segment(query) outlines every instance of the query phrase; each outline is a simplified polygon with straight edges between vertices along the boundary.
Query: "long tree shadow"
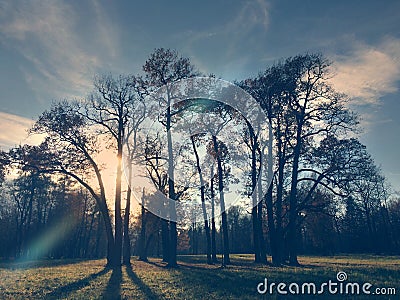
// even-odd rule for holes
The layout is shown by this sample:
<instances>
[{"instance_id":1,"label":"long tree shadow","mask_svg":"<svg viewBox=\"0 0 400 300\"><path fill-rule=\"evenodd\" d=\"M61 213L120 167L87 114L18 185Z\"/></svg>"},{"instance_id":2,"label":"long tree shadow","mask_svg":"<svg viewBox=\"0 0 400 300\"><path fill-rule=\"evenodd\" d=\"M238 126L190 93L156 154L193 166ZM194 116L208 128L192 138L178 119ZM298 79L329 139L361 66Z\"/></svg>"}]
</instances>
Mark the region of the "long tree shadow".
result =
<instances>
[{"instance_id":1,"label":"long tree shadow","mask_svg":"<svg viewBox=\"0 0 400 300\"><path fill-rule=\"evenodd\" d=\"M134 284L137 285L144 295L149 299L157 299L159 298L157 294L156 294L139 278L134 272L131 266L126 266L126 271L129 277Z\"/></svg>"},{"instance_id":2,"label":"long tree shadow","mask_svg":"<svg viewBox=\"0 0 400 300\"><path fill-rule=\"evenodd\" d=\"M104 269L96 273L90 275L77 281L71 283L60 287L45 295L44 299L48 300L53 299L59 299L65 297L66 297L75 291L79 290L90 284L90 282L103 275L104 275L109 272L110 268L104 268Z\"/></svg>"},{"instance_id":3,"label":"long tree shadow","mask_svg":"<svg viewBox=\"0 0 400 300\"><path fill-rule=\"evenodd\" d=\"M145 262L145 263L151 265L161 268L171 268L167 266L167 263L163 262L159 262L148 260L146 261ZM178 265L177 265L173 268L177 268L180 266Z\"/></svg>"},{"instance_id":4,"label":"long tree shadow","mask_svg":"<svg viewBox=\"0 0 400 300\"><path fill-rule=\"evenodd\" d=\"M102 299L121 299L121 292L122 274L121 267L117 267L112 269L112 273L106 288L102 296Z\"/></svg>"},{"instance_id":5,"label":"long tree shadow","mask_svg":"<svg viewBox=\"0 0 400 300\"><path fill-rule=\"evenodd\" d=\"M323 270L315 272L319 268L311 268L314 270L300 269L304 270L304 274L295 268L287 268L283 271L272 267L256 266L251 262L242 263L235 262L225 268L205 266L198 266L185 262L181 262L180 266L174 274L176 281L185 283L184 287L188 298L195 297L199 290L209 291L206 297L211 298L229 298L238 299L250 297L256 297L260 296L257 292L256 287L266 276L270 278L282 278L282 276L290 282L305 282L311 278L317 283L326 281L327 275ZM210 282L214 289L210 290Z\"/></svg>"}]
</instances>

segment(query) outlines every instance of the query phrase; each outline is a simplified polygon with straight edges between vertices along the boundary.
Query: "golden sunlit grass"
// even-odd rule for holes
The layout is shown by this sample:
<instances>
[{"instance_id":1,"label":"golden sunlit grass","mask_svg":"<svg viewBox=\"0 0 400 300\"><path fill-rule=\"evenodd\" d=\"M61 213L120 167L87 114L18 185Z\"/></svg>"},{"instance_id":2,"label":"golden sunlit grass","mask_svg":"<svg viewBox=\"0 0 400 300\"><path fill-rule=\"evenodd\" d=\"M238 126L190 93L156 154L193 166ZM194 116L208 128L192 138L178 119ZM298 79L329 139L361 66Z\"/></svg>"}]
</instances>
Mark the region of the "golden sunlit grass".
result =
<instances>
[{"instance_id":1,"label":"golden sunlit grass","mask_svg":"<svg viewBox=\"0 0 400 300\"><path fill-rule=\"evenodd\" d=\"M267 278L269 282L310 282L321 283L330 280L336 280L336 272L341 271L347 272L349 282L369 282L376 287L395 287L400 293L400 260L396 257L368 256L308 257L300 257L301 267L275 267L253 264L251 255L232 255L233 264L223 269L218 265L206 265L204 256L183 256L179 257L180 266L175 269L166 268L160 259L151 259L148 263L132 260L132 268L122 267L121 271L104 268L105 260L76 261L42 261L34 264L10 263L0 264L0 299L252 299L261 297L256 290L257 284ZM277 295L268 295L268 299L276 299ZM326 295L322 298L332 298L332 296ZM356 299L364 299L361 295Z\"/></svg>"}]
</instances>

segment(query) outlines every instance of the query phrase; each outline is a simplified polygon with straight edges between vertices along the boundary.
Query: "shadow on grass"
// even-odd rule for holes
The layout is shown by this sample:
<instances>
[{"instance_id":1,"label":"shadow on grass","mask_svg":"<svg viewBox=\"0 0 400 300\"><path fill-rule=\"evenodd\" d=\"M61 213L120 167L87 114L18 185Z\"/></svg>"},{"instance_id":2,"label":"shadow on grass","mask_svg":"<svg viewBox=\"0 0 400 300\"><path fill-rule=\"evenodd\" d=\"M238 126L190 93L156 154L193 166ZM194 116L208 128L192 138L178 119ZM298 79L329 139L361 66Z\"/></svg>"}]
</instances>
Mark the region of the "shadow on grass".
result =
<instances>
[{"instance_id":1,"label":"shadow on grass","mask_svg":"<svg viewBox=\"0 0 400 300\"><path fill-rule=\"evenodd\" d=\"M106 288L102 296L102 299L121 299L121 292L122 274L121 267L117 268L112 268L112 273Z\"/></svg>"},{"instance_id":2,"label":"shadow on grass","mask_svg":"<svg viewBox=\"0 0 400 300\"><path fill-rule=\"evenodd\" d=\"M0 261L0 268L8 269L13 270L18 269L39 268L37 267L44 268L52 268L57 266L61 266L73 264L78 264L89 260L79 259L45 259L41 260L30 260L32 261L17 260L11 261L13 260L6 260Z\"/></svg>"},{"instance_id":3,"label":"shadow on grass","mask_svg":"<svg viewBox=\"0 0 400 300\"><path fill-rule=\"evenodd\" d=\"M153 261L149 259L150 260L145 261L144 263L155 266L156 267L167 269L171 267L168 267L167 263L163 262L155 261ZM178 268L179 267L179 263L178 265L174 268Z\"/></svg>"},{"instance_id":4,"label":"shadow on grass","mask_svg":"<svg viewBox=\"0 0 400 300\"><path fill-rule=\"evenodd\" d=\"M121 294L122 274L122 270L123 269L119 268L112 269L112 273L108 283L102 295L101 299L121 299ZM125 266L127 274L132 283L137 286L144 296L148 299L159 299L158 295L153 292L136 274L133 270L131 265Z\"/></svg>"},{"instance_id":5,"label":"shadow on grass","mask_svg":"<svg viewBox=\"0 0 400 300\"><path fill-rule=\"evenodd\" d=\"M257 293L257 285L266 278L275 282L297 282L301 283L311 280L316 283L325 282L329 277L323 270L317 271L320 268L311 268L314 270L308 270L305 268L276 268L265 265L260 265L260 267L255 267L254 263L248 261L244 262L236 261L224 268L218 266L209 268L209 267L194 266L186 262L182 262L174 275L178 282L185 282L185 289L189 299L196 299L200 290L205 293L204 297L219 299L229 298L236 299L252 299L262 296ZM272 299L281 299L280 295L273 295Z\"/></svg>"},{"instance_id":6,"label":"shadow on grass","mask_svg":"<svg viewBox=\"0 0 400 300\"><path fill-rule=\"evenodd\" d=\"M139 287L139 288L145 296L149 299L158 299L159 297L136 275L131 266L126 266L126 271L130 279L135 285Z\"/></svg>"},{"instance_id":7,"label":"shadow on grass","mask_svg":"<svg viewBox=\"0 0 400 300\"><path fill-rule=\"evenodd\" d=\"M59 299L65 297L74 292L81 289L90 284L90 282L103 275L104 275L109 272L110 268L104 268L104 269L96 273L90 275L77 281L71 283L60 287L47 294L43 299L49 300L52 299Z\"/></svg>"}]
</instances>

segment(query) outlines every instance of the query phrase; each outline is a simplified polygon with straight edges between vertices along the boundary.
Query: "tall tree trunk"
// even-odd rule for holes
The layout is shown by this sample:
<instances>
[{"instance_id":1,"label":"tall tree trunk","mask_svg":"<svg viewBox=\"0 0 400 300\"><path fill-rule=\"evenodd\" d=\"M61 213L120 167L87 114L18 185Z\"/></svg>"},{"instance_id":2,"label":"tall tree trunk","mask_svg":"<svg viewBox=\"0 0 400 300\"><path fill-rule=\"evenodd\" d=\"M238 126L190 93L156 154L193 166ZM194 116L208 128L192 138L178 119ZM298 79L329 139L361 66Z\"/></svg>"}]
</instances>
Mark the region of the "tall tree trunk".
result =
<instances>
[{"instance_id":1,"label":"tall tree trunk","mask_svg":"<svg viewBox=\"0 0 400 300\"><path fill-rule=\"evenodd\" d=\"M283 194L284 184L284 154L278 150L278 178L277 182L276 209L276 221L275 242L275 246L276 250L275 254L274 263L276 265L280 265L283 259L284 245L284 239L282 213ZM280 150L279 145L280 143L278 141L278 147ZM271 199L272 197L272 190L271 192Z\"/></svg>"},{"instance_id":2,"label":"tall tree trunk","mask_svg":"<svg viewBox=\"0 0 400 300\"><path fill-rule=\"evenodd\" d=\"M121 182L122 176L122 127L120 134L118 138L117 167L116 181L115 202L115 236L114 259L114 267L117 267L121 265L122 247L123 235L123 231L121 211L121 188L122 180Z\"/></svg>"},{"instance_id":3,"label":"tall tree trunk","mask_svg":"<svg viewBox=\"0 0 400 300\"><path fill-rule=\"evenodd\" d=\"M260 263L267 263L267 258L265 246L264 232L263 229L263 205L261 191L261 182L259 182L259 188L260 192L258 195L259 199L257 211L258 215L257 220L258 218L257 226L258 224L258 237L259 243L260 259Z\"/></svg>"},{"instance_id":4,"label":"tall tree trunk","mask_svg":"<svg viewBox=\"0 0 400 300\"><path fill-rule=\"evenodd\" d=\"M201 202L203 217L205 229L206 238L207 258L207 263L210 264L212 263L211 252L211 240L210 231L206 209L205 202L205 184L201 169L199 156L197 150L193 136L191 136L191 140L193 149L196 159L196 165L200 180Z\"/></svg>"},{"instance_id":5,"label":"tall tree trunk","mask_svg":"<svg viewBox=\"0 0 400 300\"><path fill-rule=\"evenodd\" d=\"M260 161L259 178L257 182L257 186L258 208L258 213L259 239L260 249L261 263L267 263L266 242L264 236L264 224L263 217L264 219L263 208L263 197L262 186L263 172L262 165L264 164L262 154L263 150L260 148L260 144L257 142L257 150L260 155ZM272 140L268 145L271 149L268 149L268 163L271 167L266 171L268 171L267 178L267 182L270 183L269 179L273 178L272 177L273 171L272 165L273 161L272 156ZM272 138L272 129L269 125L270 132L269 133Z\"/></svg>"},{"instance_id":6,"label":"tall tree trunk","mask_svg":"<svg viewBox=\"0 0 400 300\"><path fill-rule=\"evenodd\" d=\"M196 255L197 255L198 247L198 241L197 230L196 221L195 219L192 223L191 230L192 235L191 242L191 254Z\"/></svg>"},{"instance_id":7,"label":"tall tree trunk","mask_svg":"<svg viewBox=\"0 0 400 300\"><path fill-rule=\"evenodd\" d=\"M32 230L31 225L33 209L33 199L34 201L36 187L35 174L32 174L31 181L30 191L28 207L28 214L27 219L25 224L24 237L26 239L25 244L25 246L29 244L32 237ZM32 254L28 252L31 250L23 246L23 255L27 256Z\"/></svg>"},{"instance_id":8,"label":"tall tree trunk","mask_svg":"<svg viewBox=\"0 0 400 300\"><path fill-rule=\"evenodd\" d=\"M211 179L210 183L211 199L211 238L212 262L216 263L218 262L216 252L216 234L215 213L215 202L214 181L214 169L212 165L211 168Z\"/></svg>"},{"instance_id":9,"label":"tall tree trunk","mask_svg":"<svg viewBox=\"0 0 400 300\"><path fill-rule=\"evenodd\" d=\"M173 150L171 130L171 108L170 93L168 90L168 104L166 118L167 141L168 155L168 193L170 201L170 229L170 247L168 265L171 267L175 267L177 264L177 242L176 211L176 200L174 180L174 163Z\"/></svg>"},{"instance_id":10,"label":"tall tree trunk","mask_svg":"<svg viewBox=\"0 0 400 300\"><path fill-rule=\"evenodd\" d=\"M291 185L289 203L290 206L289 211L288 237L289 249L289 263L292 265L299 265L297 257L297 240L298 236L297 231L297 194L298 172L300 155L301 147L301 134L302 130L301 121L298 120L298 125L296 135L296 144L294 148L293 155L292 175L291 180ZM300 120L301 116L300 115L299 119Z\"/></svg>"},{"instance_id":11,"label":"tall tree trunk","mask_svg":"<svg viewBox=\"0 0 400 300\"><path fill-rule=\"evenodd\" d=\"M258 263L261 261L260 252L259 235L258 228L259 230L258 223L258 214L257 210L258 206L257 204L256 195L253 194L252 197L253 205L251 214L252 218L252 233L254 256L254 262Z\"/></svg>"},{"instance_id":12,"label":"tall tree trunk","mask_svg":"<svg viewBox=\"0 0 400 300\"><path fill-rule=\"evenodd\" d=\"M272 193L273 189L273 184L271 181L271 184L265 196L265 199L267 211L267 217L268 227L269 239L271 250L272 264L276 266L279 266L281 262L279 260L276 235L276 229L274 221L273 208L273 203L272 199L273 197Z\"/></svg>"},{"instance_id":13,"label":"tall tree trunk","mask_svg":"<svg viewBox=\"0 0 400 300\"><path fill-rule=\"evenodd\" d=\"M103 225L102 216L100 213L99 216L97 218L97 225L96 238L94 252L95 257L98 258L101 256L100 253L100 244L102 236L103 229Z\"/></svg>"},{"instance_id":14,"label":"tall tree trunk","mask_svg":"<svg viewBox=\"0 0 400 300\"><path fill-rule=\"evenodd\" d=\"M128 174L128 186L126 202L123 227L123 264L128 266L131 265L130 259L131 257L131 247L129 233L130 210L131 202L131 198L132 192L131 188L132 172L132 164L129 165Z\"/></svg>"},{"instance_id":15,"label":"tall tree trunk","mask_svg":"<svg viewBox=\"0 0 400 300\"><path fill-rule=\"evenodd\" d=\"M169 267L173 267L177 266L177 228L176 224L178 224L174 221L170 221L170 249L168 265ZM173 205L175 204L170 204Z\"/></svg>"},{"instance_id":16,"label":"tall tree trunk","mask_svg":"<svg viewBox=\"0 0 400 300\"><path fill-rule=\"evenodd\" d=\"M260 252L259 235L258 216L257 207L258 209L257 200L257 194L255 190L257 182L257 175L256 152L256 142L254 133L253 129L250 124L250 126L248 126L250 134L251 156L251 180L252 202L252 218L253 240L253 244L255 257L254 260L257 263L261 262Z\"/></svg>"},{"instance_id":17,"label":"tall tree trunk","mask_svg":"<svg viewBox=\"0 0 400 300\"><path fill-rule=\"evenodd\" d=\"M275 214L276 218L275 243L276 253L275 251L274 265L279 265L283 262L284 244L284 239L282 213L283 194L284 186L285 163L286 161L285 155L286 155L285 147L282 141L283 135L282 137L280 118L277 121L277 145L278 167L278 176L276 190L277 188L276 203L276 209ZM272 127L270 133L272 136ZM272 198L272 191L271 196Z\"/></svg>"},{"instance_id":18,"label":"tall tree trunk","mask_svg":"<svg viewBox=\"0 0 400 300\"><path fill-rule=\"evenodd\" d=\"M141 203L141 226L140 239L139 246L140 244L139 253L139 260L143 261L147 261L146 246L146 215L144 199L145 199L145 191L143 187L143 189Z\"/></svg>"},{"instance_id":19,"label":"tall tree trunk","mask_svg":"<svg viewBox=\"0 0 400 300\"><path fill-rule=\"evenodd\" d=\"M274 218L273 205L273 181L274 177L273 166L274 161L273 160L273 136L274 138L272 127L272 122L269 118L269 130L268 153L268 162L267 177L269 185L267 192L265 196L265 200L267 213L267 221L271 251L272 264L278 267L281 263L279 252L279 247L277 239L277 226L275 226ZM280 211L279 214L280 217Z\"/></svg>"},{"instance_id":20,"label":"tall tree trunk","mask_svg":"<svg viewBox=\"0 0 400 300\"><path fill-rule=\"evenodd\" d=\"M228 224L227 217L227 213L225 209L224 192L223 175L223 171L221 158L219 154L219 149L217 141L216 136L212 136L213 141L214 149L217 158L217 162L219 185L220 206L221 212L222 225L223 243L223 258L222 265L224 266L230 263L230 258L229 256L230 252L229 247Z\"/></svg>"},{"instance_id":21,"label":"tall tree trunk","mask_svg":"<svg viewBox=\"0 0 400 300\"><path fill-rule=\"evenodd\" d=\"M163 262L169 262L170 252L170 244L169 229L169 225L168 221L162 218L161 219L161 232L162 246Z\"/></svg>"}]
</instances>

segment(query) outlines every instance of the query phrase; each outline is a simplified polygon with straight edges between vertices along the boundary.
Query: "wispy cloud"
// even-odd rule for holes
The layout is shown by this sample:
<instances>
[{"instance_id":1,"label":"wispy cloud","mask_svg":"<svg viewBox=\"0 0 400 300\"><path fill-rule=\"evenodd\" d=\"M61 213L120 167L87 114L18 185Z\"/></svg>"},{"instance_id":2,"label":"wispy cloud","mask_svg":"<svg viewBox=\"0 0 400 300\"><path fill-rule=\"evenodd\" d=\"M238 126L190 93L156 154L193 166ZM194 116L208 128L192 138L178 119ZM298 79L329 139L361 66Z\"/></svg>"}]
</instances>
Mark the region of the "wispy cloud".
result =
<instances>
[{"instance_id":1,"label":"wispy cloud","mask_svg":"<svg viewBox=\"0 0 400 300\"><path fill-rule=\"evenodd\" d=\"M111 59L116 58L119 53L118 44L119 46L119 39L118 41L119 36L118 31L115 24L109 21L109 18L105 9L98 0L92 0L91 2L93 9L95 13L95 25L97 29L97 36L100 40L102 44L105 48Z\"/></svg>"},{"instance_id":2,"label":"wispy cloud","mask_svg":"<svg viewBox=\"0 0 400 300\"><path fill-rule=\"evenodd\" d=\"M252 29L256 26L260 26L267 31L269 23L269 11L268 2L261 0L256 1L252 1L244 2L243 6L236 17L230 22L226 24L225 29L229 31L247 31Z\"/></svg>"},{"instance_id":3,"label":"wispy cloud","mask_svg":"<svg viewBox=\"0 0 400 300\"><path fill-rule=\"evenodd\" d=\"M387 94L397 92L398 89L397 84L400 79L400 40L392 38L386 38L384 42L375 47L360 43L355 46L353 51L349 55L343 56L334 56L335 63L334 70L336 74L332 79L333 85L340 91L345 93L353 99L352 103L355 105L374 105L378 104L381 97Z\"/></svg>"},{"instance_id":4,"label":"wispy cloud","mask_svg":"<svg viewBox=\"0 0 400 300\"><path fill-rule=\"evenodd\" d=\"M192 40L193 41L210 38L214 36L227 35L233 38L237 36L243 37L257 27L266 31L268 29L269 21L269 12L268 3L263 0L256 1L243 1L241 7L237 11L236 15L232 16L231 20L221 25L214 28L208 28L207 31L193 32L189 32Z\"/></svg>"},{"instance_id":5,"label":"wispy cloud","mask_svg":"<svg viewBox=\"0 0 400 300\"><path fill-rule=\"evenodd\" d=\"M35 144L39 143L42 139L42 137L38 135L34 136L28 136L28 131L31 127L33 125L34 121L26 118L11 114L0 112L0 149L8 149L16 145L26 143Z\"/></svg>"},{"instance_id":6,"label":"wispy cloud","mask_svg":"<svg viewBox=\"0 0 400 300\"><path fill-rule=\"evenodd\" d=\"M269 7L268 2L261 0L256 1L242 1L240 7L228 22L202 31L188 31L180 34L180 37L185 36L185 52L190 53L193 58L194 63L204 71L212 70L211 66L215 63L218 64L224 62L224 66L219 66L223 73L240 72L240 68L244 67L250 59L254 51L259 46L260 38L266 34L269 24ZM213 52L213 57L208 55L204 57L203 53L208 53ZM226 64L227 60L231 64ZM228 75L226 74L217 74L220 75ZM207 62L203 61L207 58Z\"/></svg>"},{"instance_id":7,"label":"wispy cloud","mask_svg":"<svg viewBox=\"0 0 400 300\"><path fill-rule=\"evenodd\" d=\"M85 95L90 87L93 75L96 71L107 59L99 56L97 52L92 52L90 42L98 40L102 41L102 46L108 50L112 47L112 51L103 51L109 55L115 55L116 47L112 40L114 35L111 31L106 29L108 24L105 18L96 18L96 22L103 25L99 26L91 26L96 32L83 33L85 29L80 18L79 12L66 1L43 1L5 1L0 3L1 10L0 15L0 42L21 54L31 64L19 66L32 90L36 92L38 98L46 90L48 95L59 98ZM103 13L100 6L93 0L94 12L98 17ZM88 38L89 33L93 34L92 39Z\"/></svg>"}]
</instances>

